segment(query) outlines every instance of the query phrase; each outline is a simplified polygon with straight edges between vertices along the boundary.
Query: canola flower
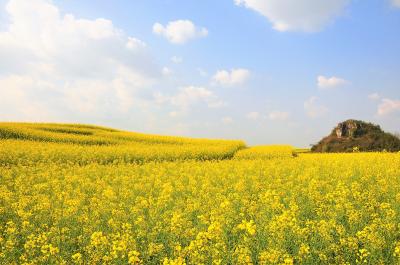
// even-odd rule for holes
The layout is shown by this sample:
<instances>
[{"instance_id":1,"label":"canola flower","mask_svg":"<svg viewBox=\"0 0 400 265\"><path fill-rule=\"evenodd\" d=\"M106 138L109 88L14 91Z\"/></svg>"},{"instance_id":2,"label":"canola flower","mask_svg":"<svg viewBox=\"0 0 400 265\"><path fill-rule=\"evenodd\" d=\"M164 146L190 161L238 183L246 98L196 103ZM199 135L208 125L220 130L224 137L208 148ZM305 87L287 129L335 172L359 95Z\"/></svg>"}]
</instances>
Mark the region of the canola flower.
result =
<instances>
[{"instance_id":1,"label":"canola flower","mask_svg":"<svg viewBox=\"0 0 400 265\"><path fill-rule=\"evenodd\" d=\"M192 138L161 136L119 131L114 129L87 125L19 123L0 123L0 165L22 164L27 165L38 163L78 163L82 165L93 163L105 164L116 163L139 163L153 161L198 160L218 160L232 158L237 151L245 147L244 141L226 140L194 139Z\"/></svg>"},{"instance_id":2,"label":"canola flower","mask_svg":"<svg viewBox=\"0 0 400 265\"><path fill-rule=\"evenodd\" d=\"M142 142L136 146L132 144L92 145L60 142L7 139L0 141L0 249L0 264L396 264L400 262L400 153L306 154L283 157L279 154L266 160L267 155L244 159L202 160L180 157L178 153L174 159L146 160L144 164L132 160L119 160L115 163L106 159L108 154L127 147L125 155L136 149L144 150L154 145ZM169 148L198 145L161 143L150 151L166 155ZM83 163L86 149L94 155ZM204 146L203 153L212 151ZM143 156L148 153L136 153Z\"/></svg>"},{"instance_id":3,"label":"canola flower","mask_svg":"<svg viewBox=\"0 0 400 265\"><path fill-rule=\"evenodd\" d=\"M122 163L139 163L153 161L199 160L219 160L232 158L236 151L243 147L239 144L215 144L210 145L188 144L183 145L165 144L154 144L142 143L118 145L83 145L59 143L30 141L10 140L8 139L0 141L0 165L6 166L11 164L32 165L38 163L65 163L63 164L77 163L83 165L93 163L105 164Z\"/></svg>"},{"instance_id":4,"label":"canola flower","mask_svg":"<svg viewBox=\"0 0 400 265\"><path fill-rule=\"evenodd\" d=\"M137 143L155 144L192 145L234 145L238 147L244 147L244 141L226 140L196 139L192 138L167 136L146 134L122 131L110 128L90 125L68 124L36 123L12 123L0 122L0 139L11 139L35 141L45 142L68 143L86 145L111 145Z\"/></svg>"},{"instance_id":5,"label":"canola flower","mask_svg":"<svg viewBox=\"0 0 400 265\"><path fill-rule=\"evenodd\" d=\"M289 158L293 157L295 153L297 153L295 149L291 146L279 145L273 145L269 146L258 146L244 149L239 151L235 153L234 158L235 159L261 159L282 158ZM301 149L300 152L302 152Z\"/></svg>"}]
</instances>

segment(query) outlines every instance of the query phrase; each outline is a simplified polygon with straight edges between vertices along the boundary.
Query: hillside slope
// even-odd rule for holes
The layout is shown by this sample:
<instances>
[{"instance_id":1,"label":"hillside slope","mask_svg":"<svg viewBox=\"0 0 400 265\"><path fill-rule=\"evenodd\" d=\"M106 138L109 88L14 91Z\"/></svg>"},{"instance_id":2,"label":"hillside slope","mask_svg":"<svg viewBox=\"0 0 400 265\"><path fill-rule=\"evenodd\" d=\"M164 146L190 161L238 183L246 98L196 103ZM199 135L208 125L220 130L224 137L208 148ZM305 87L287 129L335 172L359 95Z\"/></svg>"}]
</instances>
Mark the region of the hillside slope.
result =
<instances>
[{"instance_id":1,"label":"hillside slope","mask_svg":"<svg viewBox=\"0 0 400 265\"><path fill-rule=\"evenodd\" d=\"M389 133L384 132L378 125L357 120L347 120L338 124L327 137L323 138L320 142L312 147L310 151L317 152L347 152L360 151L367 152L374 151L378 152L383 151L387 151L391 152L400 151L400 139Z\"/></svg>"},{"instance_id":2,"label":"hillside slope","mask_svg":"<svg viewBox=\"0 0 400 265\"><path fill-rule=\"evenodd\" d=\"M58 162L86 164L95 162L102 164L121 162L127 163L136 162L185 160L192 159L199 160L216 160L232 158L236 151L245 147L245 142L236 140L216 140L154 135L122 131L110 128L89 125L67 124L16 123L0 123L0 164L12 164L36 162Z\"/></svg>"}]
</instances>

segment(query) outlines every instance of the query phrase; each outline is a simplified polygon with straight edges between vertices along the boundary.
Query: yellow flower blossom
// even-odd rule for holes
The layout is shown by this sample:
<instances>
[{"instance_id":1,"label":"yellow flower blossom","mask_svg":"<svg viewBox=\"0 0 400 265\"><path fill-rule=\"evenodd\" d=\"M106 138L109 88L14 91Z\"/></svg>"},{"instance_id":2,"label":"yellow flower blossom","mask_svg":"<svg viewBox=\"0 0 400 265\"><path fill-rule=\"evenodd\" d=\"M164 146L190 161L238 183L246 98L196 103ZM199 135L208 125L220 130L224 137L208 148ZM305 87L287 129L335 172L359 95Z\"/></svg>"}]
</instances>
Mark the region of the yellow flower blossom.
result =
<instances>
[{"instance_id":1,"label":"yellow flower blossom","mask_svg":"<svg viewBox=\"0 0 400 265\"><path fill-rule=\"evenodd\" d=\"M322 154L305 153L293 154L296 150L288 146L278 146L245 148L244 142L159 136L124 132L107 128L82 125L52 124L22 124L0 123L0 264L232 264L358 264L397 264L400 260L400 243L397 235L400 230L400 153L376 153Z\"/></svg>"},{"instance_id":2,"label":"yellow flower blossom","mask_svg":"<svg viewBox=\"0 0 400 265\"><path fill-rule=\"evenodd\" d=\"M246 231L248 234L252 236L255 235L256 231L256 226L253 220L248 221L244 220L242 220L242 223L237 226L238 229Z\"/></svg>"}]
</instances>

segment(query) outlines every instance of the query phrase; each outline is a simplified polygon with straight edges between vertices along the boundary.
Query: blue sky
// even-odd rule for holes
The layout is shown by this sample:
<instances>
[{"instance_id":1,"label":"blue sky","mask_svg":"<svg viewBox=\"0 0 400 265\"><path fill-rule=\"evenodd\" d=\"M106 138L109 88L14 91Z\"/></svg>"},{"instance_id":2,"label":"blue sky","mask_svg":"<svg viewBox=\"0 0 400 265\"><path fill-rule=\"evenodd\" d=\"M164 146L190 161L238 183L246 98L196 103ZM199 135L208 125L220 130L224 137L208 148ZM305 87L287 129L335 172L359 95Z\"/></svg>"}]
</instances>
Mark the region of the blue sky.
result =
<instances>
[{"instance_id":1,"label":"blue sky","mask_svg":"<svg viewBox=\"0 0 400 265\"><path fill-rule=\"evenodd\" d=\"M32 121L73 122L98 124L142 132L200 137L244 139L248 144L289 144L306 147L330 132L333 126L340 121L350 118L362 119L379 124L386 130L392 132L400 131L400 0L365 0L361 1L339 0L269 0L138 1L117 0L113 1L41 0L0 0L0 121Z\"/></svg>"}]
</instances>

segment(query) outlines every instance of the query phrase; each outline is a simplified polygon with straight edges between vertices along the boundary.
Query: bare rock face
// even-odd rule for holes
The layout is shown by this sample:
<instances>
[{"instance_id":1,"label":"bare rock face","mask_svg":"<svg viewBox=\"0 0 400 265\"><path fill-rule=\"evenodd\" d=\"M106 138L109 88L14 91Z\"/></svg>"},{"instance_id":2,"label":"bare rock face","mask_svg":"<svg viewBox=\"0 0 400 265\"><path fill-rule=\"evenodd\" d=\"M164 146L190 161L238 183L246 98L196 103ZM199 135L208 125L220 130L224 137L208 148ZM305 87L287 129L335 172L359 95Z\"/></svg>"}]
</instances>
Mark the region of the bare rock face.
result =
<instances>
[{"instance_id":1,"label":"bare rock face","mask_svg":"<svg viewBox=\"0 0 400 265\"><path fill-rule=\"evenodd\" d=\"M354 120L349 120L338 124L336 128L333 130L336 132L336 136L339 138L353 137L356 135L357 130L359 130L361 126L361 124Z\"/></svg>"},{"instance_id":2,"label":"bare rock face","mask_svg":"<svg viewBox=\"0 0 400 265\"><path fill-rule=\"evenodd\" d=\"M311 150L314 152L353 152L354 150L367 151L400 151L400 139L389 133L384 132L378 125L357 120L350 119L340 123L332 130L331 134L323 138L319 143L312 146Z\"/></svg>"}]
</instances>

